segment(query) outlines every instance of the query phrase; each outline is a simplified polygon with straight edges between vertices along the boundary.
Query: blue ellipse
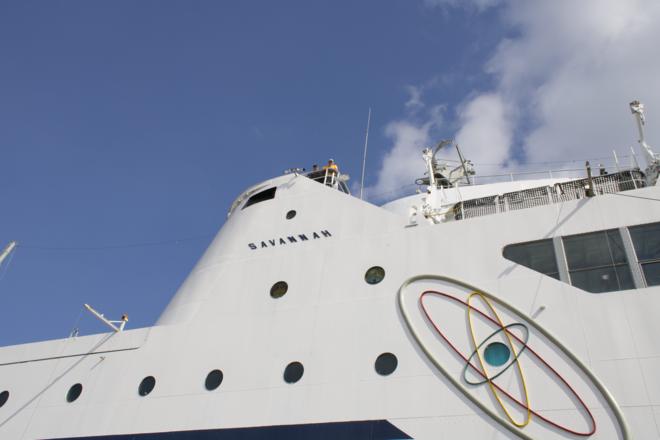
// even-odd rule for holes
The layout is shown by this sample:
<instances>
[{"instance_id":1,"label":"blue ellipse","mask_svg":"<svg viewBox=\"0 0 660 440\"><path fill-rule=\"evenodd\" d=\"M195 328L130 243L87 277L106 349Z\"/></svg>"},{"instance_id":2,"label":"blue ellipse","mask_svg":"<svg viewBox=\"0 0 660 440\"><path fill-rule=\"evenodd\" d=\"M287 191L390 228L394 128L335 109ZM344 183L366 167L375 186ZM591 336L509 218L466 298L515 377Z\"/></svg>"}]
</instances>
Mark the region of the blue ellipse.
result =
<instances>
[{"instance_id":1,"label":"blue ellipse","mask_svg":"<svg viewBox=\"0 0 660 440\"><path fill-rule=\"evenodd\" d=\"M462 377L469 385L481 385L489 381L493 381L494 380L507 371L510 366L517 362L519 356L523 353L526 348L529 337L529 331L525 324L519 323L511 323L501 328L497 329L481 342L469 357L463 369ZM467 373L468 368L472 368L476 371L480 370L472 364L472 360L483 345L489 346L488 341L490 340L496 335L503 331L512 334L509 329L515 327L520 327L520 329L524 331L522 346L509 361L509 364L502 368L494 375L490 377L486 377L482 380L477 382L472 381L468 378Z\"/></svg>"},{"instance_id":2,"label":"blue ellipse","mask_svg":"<svg viewBox=\"0 0 660 440\"><path fill-rule=\"evenodd\" d=\"M509 359L511 355L510 349L504 344L500 342L493 342L488 344L484 351L484 358L489 365L496 367L498 367L505 364Z\"/></svg>"}]
</instances>

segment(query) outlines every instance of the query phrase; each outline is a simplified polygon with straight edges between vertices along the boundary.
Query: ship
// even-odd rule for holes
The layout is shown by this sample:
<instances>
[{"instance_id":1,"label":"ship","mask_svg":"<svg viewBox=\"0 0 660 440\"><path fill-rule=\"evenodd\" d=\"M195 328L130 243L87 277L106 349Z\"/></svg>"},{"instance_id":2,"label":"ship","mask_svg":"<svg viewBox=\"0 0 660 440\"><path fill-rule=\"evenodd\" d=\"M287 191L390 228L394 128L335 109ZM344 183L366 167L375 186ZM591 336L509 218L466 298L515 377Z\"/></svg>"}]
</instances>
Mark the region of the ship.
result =
<instances>
[{"instance_id":1,"label":"ship","mask_svg":"<svg viewBox=\"0 0 660 440\"><path fill-rule=\"evenodd\" d=\"M126 316L112 321L88 304L88 311L109 327L107 332L0 348L0 438L4 440L42 440L407 439L660 439L660 229L660 158L645 141L643 104L631 102L644 164L617 159L612 167L587 162L571 175L549 172L543 177L483 179L461 153L455 163L438 157L457 146L446 140L421 152L418 192L378 205L350 194L346 176L332 167L308 172L296 168L247 188L230 206L226 222L152 327L129 329Z\"/></svg>"}]
</instances>

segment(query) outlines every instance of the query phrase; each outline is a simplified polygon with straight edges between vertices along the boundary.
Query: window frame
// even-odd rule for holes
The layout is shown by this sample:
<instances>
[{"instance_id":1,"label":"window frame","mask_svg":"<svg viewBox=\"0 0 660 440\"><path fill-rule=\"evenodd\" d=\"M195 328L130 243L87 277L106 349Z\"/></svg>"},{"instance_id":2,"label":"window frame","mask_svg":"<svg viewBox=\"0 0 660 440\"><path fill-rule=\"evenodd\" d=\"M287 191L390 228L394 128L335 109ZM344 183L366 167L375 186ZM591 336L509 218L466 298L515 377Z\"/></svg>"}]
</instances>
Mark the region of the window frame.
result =
<instances>
[{"instance_id":1,"label":"window frame","mask_svg":"<svg viewBox=\"0 0 660 440\"><path fill-rule=\"evenodd\" d=\"M647 265L660 263L660 255L654 258L646 258L644 259L640 258L640 252L637 247L634 235L635 230L641 229L645 227L656 225L660 226L660 222L650 222L627 227L628 233L632 246L632 250L634 254L634 260L639 271L644 288L649 287L660 286L660 283L654 284L649 284L644 268Z\"/></svg>"},{"instance_id":2,"label":"window frame","mask_svg":"<svg viewBox=\"0 0 660 440\"><path fill-rule=\"evenodd\" d=\"M631 264L625 249L625 237L618 228L606 229L562 236L561 238L565 257L567 264L569 283L572 286L590 293L598 294L603 293L635 289L636 287L634 280ZM571 268L571 264L567 249L567 240L589 236L595 236L600 234L604 237L608 248L610 252L610 258L611 264L600 264L575 268ZM616 278L617 288L612 290L592 291L574 284L574 273L584 273L608 268L612 269ZM624 262L615 262L611 241L610 234L616 234L621 244L621 250ZM624 285L617 269L627 267L630 283L629 287Z\"/></svg>"}]
</instances>

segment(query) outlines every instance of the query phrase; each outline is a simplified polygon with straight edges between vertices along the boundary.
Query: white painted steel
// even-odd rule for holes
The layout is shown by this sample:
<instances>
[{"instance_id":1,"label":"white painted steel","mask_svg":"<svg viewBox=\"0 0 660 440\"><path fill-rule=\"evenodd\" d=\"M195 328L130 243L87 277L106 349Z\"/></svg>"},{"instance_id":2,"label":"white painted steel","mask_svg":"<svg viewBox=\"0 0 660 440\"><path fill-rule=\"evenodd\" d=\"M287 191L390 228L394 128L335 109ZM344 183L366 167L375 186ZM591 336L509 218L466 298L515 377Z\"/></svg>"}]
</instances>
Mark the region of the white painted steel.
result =
<instances>
[{"instance_id":1,"label":"white painted steel","mask_svg":"<svg viewBox=\"0 0 660 440\"><path fill-rule=\"evenodd\" d=\"M634 439L659 439L660 412L660 319L660 286L594 295L504 259L501 250L508 244L660 221L660 202L660 187L650 187L626 192L627 197L612 194L442 224L409 226L408 212L398 208L403 201L381 208L298 175L286 175L259 184L262 189L277 186L276 197L241 210L238 205L171 301L154 327L0 348L0 390L10 390L9 400L0 410L0 439L31 439L363 420L386 419L416 439L503 439L512 436L443 377L411 337L397 304L397 291L405 281L422 274L443 276L476 286L527 315L560 342L606 386L619 406ZM548 382L536 370L528 368L532 405L570 419L571 410L553 390L538 389ZM600 424L592 439L617 439L613 413L595 397L586 400ZM375 358L384 351L396 354L399 368L385 378L374 371ZM288 384L282 380L285 365L300 360L306 369L300 383ZM593 385L550 353L585 396L592 395ZM223 370L224 380L217 390L210 392L203 387L206 374L215 368ZM369 286L364 280L365 270L378 264L387 271L383 282ZM151 375L157 379L153 393L141 398L136 390L143 377ZM281 299L270 298L269 290L276 281L287 281L289 289ZM75 382L84 385L80 399L67 404L66 392ZM309 240L280 245L279 239L305 234ZM288 221L284 215L293 208L298 214ZM550 432L546 438L569 438ZM459 191L487 191L465 187ZM528 185L512 181L511 187Z\"/></svg>"}]
</instances>

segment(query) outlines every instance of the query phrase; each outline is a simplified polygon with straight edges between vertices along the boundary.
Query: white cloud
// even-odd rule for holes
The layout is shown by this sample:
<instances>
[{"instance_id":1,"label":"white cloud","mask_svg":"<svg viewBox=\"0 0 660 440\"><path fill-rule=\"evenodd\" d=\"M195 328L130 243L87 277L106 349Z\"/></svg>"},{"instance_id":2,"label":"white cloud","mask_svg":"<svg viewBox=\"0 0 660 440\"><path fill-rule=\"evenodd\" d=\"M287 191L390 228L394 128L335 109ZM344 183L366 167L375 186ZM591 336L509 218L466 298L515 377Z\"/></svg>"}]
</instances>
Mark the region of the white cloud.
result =
<instances>
[{"instance_id":1,"label":"white cloud","mask_svg":"<svg viewBox=\"0 0 660 440\"><path fill-rule=\"evenodd\" d=\"M469 158L479 158L480 163L501 164L508 158L511 141L511 125L501 96L494 94L483 94L470 101L460 112L459 117L461 127L456 136L456 142Z\"/></svg>"},{"instance_id":2,"label":"white cloud","mask_svg":"<svg viewBox=\"0 0 660 440\"><path fill-rule=\"evenodd\" d=\"M425 107L425 105L421 98L422 96L422 87L409 85L405 87L410 96L408 100L405 104L405 109L412 113L415 113Z\"/></svg>"},{"instance_id":3,"label":"white cloud","mask_svg":"<svg viewBox=\"0 0 660 440\"><path fill-rule=\"evenodd\" d=\"M456 139L468 157L475 162L477 173L490 173L493 168L479 169L479 163L509 163L522 160L528 163L602 157L610 155L613 148L624 154L636 143L637 135L628 104L633 99L640 99L647 106L647 138L656 151L660 149L660 58L656 56L660 33L660 0L556 0L544 2L521 0L484 1L424 0L428 6L476 8L480 10L499 4L499 14L508 34L517 36L501 40L482 70L495 80L494 88L473 93L459 106ZM395 142L385 161L376 189L400 185L411 181L385 182L382 174L388 171L388 158L410 154L418 158L420 148L411 148L403 144L407 139L404 128L410 122L398 121L391 127L399 127L403 134L392 136ZM411 125L417 128L417 142L429 136L425 125ZM402 178L407 174L399 169L395 175ZM399 132L389 126L387 132Z\"/></svg>"},{"instance_id":4,"label":"white cloud","mask_svg":"<svg viewBox=\"0 0 660 440\"><path fill-rule=\"evenodd\" d=\"M404 188L411 185L417 177L421 177L424 171L424 164L421 153L424 148L432 144L431 132L442 124L442 107L434 107L429 113L427 120L423 122L415 122L408 120L401 120L390 122L385 129L385 133L393 142L391 149L385 154L376 184L365 189L367 198L374 200L380 200L397 196L412 188Z\"/></svg>"},{"instance_id":5,"label":"white cloud","mask_svg":"<svg viewBox=\"0 0 660 440\"><path fill-rule=\"evenodd\" d=\"M635 142L634 126L627 104L637 97L660 114L660 84L656 79L660 71L660 59L653 54L658 50L654 47L660 39L660 28L654 25L660 20L660 2L653 0L583 0L579 2L556 0L552 2L530 2L511 0L506 3L505 16L508 23L522 32L518 38L501 42L496 52L487 65L487 70L498 78L497 91L515 108L525 112L532 118L534 125L528 132L517 120L517 133L529 161L560 160L564 158L607 156L614 147L622 151ZM660 133L660 116L653 132Z\"/></svg>"}]
</instances>

